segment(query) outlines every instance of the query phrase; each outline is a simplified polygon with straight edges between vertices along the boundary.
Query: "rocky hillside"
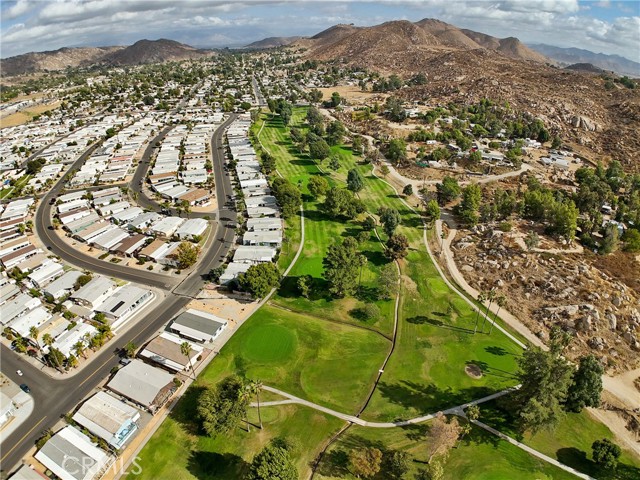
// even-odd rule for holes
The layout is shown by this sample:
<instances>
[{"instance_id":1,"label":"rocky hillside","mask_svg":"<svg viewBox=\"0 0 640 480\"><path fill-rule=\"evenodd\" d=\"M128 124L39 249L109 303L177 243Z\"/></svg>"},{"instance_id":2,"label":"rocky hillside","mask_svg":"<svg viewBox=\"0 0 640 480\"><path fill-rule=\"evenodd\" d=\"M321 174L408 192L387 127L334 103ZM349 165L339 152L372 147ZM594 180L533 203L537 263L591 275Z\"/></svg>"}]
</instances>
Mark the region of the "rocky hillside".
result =
<instances>
[{"instance_id":1,"label":"rocky hillside","mask_svg":"<svg viewBox=\"0 0 640 480\"><path fill-rule=\"evenodd\" d=\"M74 67L99 62L105 55L114 54L125 47L84 47L82 48L62 48L54 51L36 52L29 53L7 58L2 60L2 72L3 76L11 76L20 75L42 71L54 71L63 70L68 67Z\"/></svg>"},{"instance_id":2,"label":"rocky hillside","mask_svg":"<svg viewBox=\"0 0 640 480\"><path fill-rule=\"evenodd\" d=\"M544 56L530 49L513 37L502 39L469 30L462 29L435 19L424 19L415 23L407 21L393 21L370 27L356 27L352 25L338 25L324 31L304 42L303 45L309 47L313 56L322 59L342 58L348 60L359 56L377 53L383 54L390 49L399 52L401 47L411 57L413 52L419 51L427 53L434 53L449 49L464 50L482 49L490 50L511 58L541 62L549 61Z\"/></svg>"},{"instance_id":3,"label":"rocky hillside","mask_svg":"<svg viewBox=\"0 0 640 480\"><path fill-rule=\"evenodd\" d=\"M191 59L213 54L210 51L197 49L188 45L171 40L164 39L160 39L155 41L145 40L141 40L132 45L120 50L107 55L101 59L101 63L112 65L134 65Z\"/></svg>"},{"instance_id":4,"label":"rocky hillside","mask_svg":"<svg viewBox=\"0 0 640 480\"><path fill-rule=\"evenodd\" d=\"M160 39L155 41L141 40L130 46L63 48L54 51L34 52L7 58L2 60L2 72L3 76L21 75L41 71L58 71L70 67L87 66L96 64L117 65L134 65L150 63L181 60L200 57L213 54L209 51L196 49L193 47L170 40Z\"/></svg>"},{"instance_id":5,"label":"rocky hillside","mask_svg":"<svg viewBox=\"0 0 640 480\"><path fill-rule=\"evenodd\" d=\"M334 60L340 63L368 68L386 75L393 73L408 78L418 73L424 73L428 80L426 85L404 88L394 93L409 101L427 101L432 104L452 102L469 104L487 98L503 103L507 102L514 108L541 118L554 134L558 134L579 152L589 158L604 159L615 158L628 165L637 164L637 153L640 149L640 87L632 90L617 84L606 90L604 79L591 73L562 69L534 60L537 56L516 39L501 39L459 29L445 23L428 19L414 24L410 22L390 22L374 27L361 28L350 26L346 29L341 25L337 41L330 41L331 29L323 32L320 46L309 43L306 55L321 60Z\"/></svg>"}]
</instances>

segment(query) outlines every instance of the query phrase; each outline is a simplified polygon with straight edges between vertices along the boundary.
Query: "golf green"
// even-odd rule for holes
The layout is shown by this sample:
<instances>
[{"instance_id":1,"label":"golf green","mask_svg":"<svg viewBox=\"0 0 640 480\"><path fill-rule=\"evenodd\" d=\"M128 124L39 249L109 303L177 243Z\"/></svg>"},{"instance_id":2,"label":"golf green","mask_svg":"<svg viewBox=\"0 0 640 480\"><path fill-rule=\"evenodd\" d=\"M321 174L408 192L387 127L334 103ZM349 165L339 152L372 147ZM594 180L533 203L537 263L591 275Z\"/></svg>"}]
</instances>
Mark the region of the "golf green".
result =
<instances>
[{"instance_id":1,"label":"golf green","mask_svg":"<svg viewBox=\"0 0 640 480\"><path fill-rule=\"evenodd\" d=\"M245 344L244 355L251 360L259 362L279 362L291 358L296 348L297 340L295 332L283 326L282 325L263 325L254 327L246 337Z\"/></svg>"}]
</instances>

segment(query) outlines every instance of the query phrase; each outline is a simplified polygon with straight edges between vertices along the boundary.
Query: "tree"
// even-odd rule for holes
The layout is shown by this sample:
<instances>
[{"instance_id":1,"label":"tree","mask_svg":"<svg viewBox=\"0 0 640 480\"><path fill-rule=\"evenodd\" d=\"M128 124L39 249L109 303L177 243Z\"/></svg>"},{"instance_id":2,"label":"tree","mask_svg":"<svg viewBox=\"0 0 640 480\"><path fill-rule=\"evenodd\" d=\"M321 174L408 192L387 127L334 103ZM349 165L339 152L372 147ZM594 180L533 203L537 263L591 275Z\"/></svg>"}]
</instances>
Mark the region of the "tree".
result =
<instances>
[{"instance_id":1,"label":"tree","mask_svg":"<svg viewBox=\"0 0 640 480\"><path fill-rule=\"evenodd\" d=\"M297 287L299 291L301 296L305 298L309 298L311 291L311 286L314 279L309 275L303 275L298 278L297 283Z\"/></svg>"},{"instance_id":2,"label":"tree","mask_svg":"<svg viewBox=\"0 0 640 480\"><path fill-rule=\"evenodd\" d=\"M332 154L329 159L329 165L328 163L329 168L330 168L335 171L339 170L341 165L339 156L335 154Z\"/></svg>"},{"instance_id":3,"label":"tree","mask_svg":"<svg viewBox=\"0 0 640 480\"><path fill-rule=\"evenodd\" d=\"M389 263L384 265L380 272L380 275L378 279L378 284L377 295L378 299L389 300L397 294L398 286L398 275L396 266L393 263Z\"/></svg>"},{"instance_id":4,"label":"tree","mask_svg":"<svg viewBox=\"0 0 640 480\"><path fill-rule=\"evenodd\" d=\"M357 280L359 269L359 264L357 260L356 249L357 243L352 237L346 237L342 244L336 244L330 245L323 260L324 271L323 274L329 285L329 292L338 297L342 297L352 294L357 287Z\"/></svg>"},{"instance_id":5,"label":"tree","mask_svg":"<svg viewBox=\"0 0 640 480\"><path fill-rule=\"evenodd\" d=\"M457 419L453 418L448 422L446 417L442 412L438 412L430 424L427 436L427 446L428 458L427 463L430 463L433 458L440 455L445 456L450 449L454 447L461 433L461 429Z\"/></svg>"},{"instance_id":6,"label":"tree","mask_svg":"<svg viewBox=\"0 0 640 480\"><path fill-rule=\"evenodd\" d=\"M440 219L441 213L440 207L436 201L432 199L428 201L425 207L425 214L427 219L429 223L433 223L437 220Z\"/></svg>"},{"instance_id":7,"label":"tree","mask_svg":"<svg viewBox=\"0 0 640 480\"><path fill-rule=\"evenodd\" d=\"M498 308L494 315L493 321L490 328L489 335L492 333L493 328L495 324L500 310L506 303L506 297L503 295L498 295L496 301Z\"/></svg>"},{"instance_id":8,"label":"tree","mask_svg":"<svg viewBox=\"0 0 640 480\"><path fill-rule=\"evenodd\" d=\"M80 276L76 280L75 284L75 288L77 289L87 284L92 279L92 275L90 274L84 274Z\"/></svg>"},{"instance_id":9,"label":"tree","mask_svg":"<svg viewBox=\"0 0 640 480\"><path fill-rule=\"evenodd\" d=\"M264 298L271 290L279 285L280 279L280 274L275 264L270 262L266 262L253 265L245 272L238 276L238 281L241 288L249 292L257 298Z\"/></svg>"},{"instance_id":10,"label":"tree","mask_svg":"<svg viewBox=\"0 0 640 480\"><path fill-rule=\"evenodd\" d=\"M387 236L391 237L395 231L397 227L401 224L401 217L398 211L392 208L380 207L378 214L380 221Z\"/></svg>"},{"instance_id":11,"label":"tree","mask_svg":"<svg viewBox=\"0 0 640 480\"><path fill-rule=\"evenodd\" d=\"M608 223L604 230L604 234L600 250L601 254L609 254L614 252L618 250L619 244L619 235L618 226L612 223Z\"/></svg>"},{"instance_id":12,"label":"tree","mask_svg":"<svg viewBox=\"0 0 640 480\"><path fill-rule=\"evenodd\" d=\"M624 243L623 250L629 252L635 253L640 252L640 231L633 229L627 229L622 238Z\"/></svg>"},{"instance_id":13,"label":"tree","mask_svg":"<svg viewBox=\"0 0 640 480\"><path fill-rule=\"evenodd\" d=\"M384 467L385 471L394 479L402 479L409 469L410 464L409 455L405 452L395 450L385 454Z\"/></svg>"},{"instance_id":14,"label":"tree","mask_svg":"<svg viewBox=\"0 0 640 480\"><path fill-rule=\"evenodd\" d=\"M343 139L346 134L346 130L344 124L337 120L330 123L329 124L326 129L327 137L327 143L330 145L337 145L342 143Z\"/></svg>"},{"instance_id":15,"label":"tree","mask_svg":"<svg viewBox=\"0 0 640 480\"><path fill-rule=\"evenodd\" d=\"M62 365L65 359L64 354L59 350L51 346L47 355L45 356L49 365L59 369Z\"/></svg>"},{"instance_id":16,"label":"tree","mask_svg":"<svg viewBox=\"0 0 640 480\"><path fill-rule=\"evenodd\" d=\"M358 478L370 478L376 475L380 470L382 459L382 453L379 449L372 447L349 450L349 466L352 473Z\"/></svg>"},{"instance_id":17,"label":"tree","mask_svg":"<svg viewBox=\"0 0 640 480\"><path fill-rule=\"evenodd\" d=\"M54 342L54 338L48 333L45 333L42 338L43 344L50 347Z\"/></svg>"},{"instance_id":18,"label":"tree","mask_svg":"<svg viewBox=\"0 0 640 480\"><path fill-rule=\"evenodd\" d=\"M411 196L413 193L413 188L412 184L409 184L405 185L402 191L405 196Z\"/></svg>"},{"instance_id":19,"label":"tree","mask_svg":"<svg viewBox=\"0 0 640 480\"><path fill-rule=\"evenodd\" d=\"M298 472L291 458L289 449L284 441L275 439L262 449L254 458L249 468L249 470L245 478L247 480L298 480Z\"/></svg>"},{"instance_id":20,"label":"tree","mask_svg":"<svg viewBox=\"0 0 640 480\"><path fill-rule=\"evenodd\" d=\"M482 193L478 184L471 184L463 189L462 194L463 197L461 202L457 207L457 212L463 222L469 226L475 226L479 220L479 210L482 197Z\"/></svg>"},{"instance_id":21,"label":"tree","mask_svg":"<svg viewBox=\"0 0 640 480\"><path fill-rule=\"evenodd\" d=\"M322 100L323 94L319 89L315 88L310 90L309 95L309 100L313 103L318 103Z\"/></svg>"},{"instance_id":22,"label":"tree","mask_svg":"<svg viewBox=\"0 0 640 480\"><path fill-rule=\"evenodd\" d=\"M562 406L567 396L567 392L571 381L572 367L561 355L564 343L556 332L552 332L553 336L550 347L550 351L544 351L538 347L532 347L524 351L522 355L518 360L519 368L518 377L522 385L513 395L513 405L520 427L523 431L529 429L535 433L542 428L551 428L562 415Z\"/></svg>"},{"instance_id":23,"label":"tree","mask_svg":"<svg viewBox=\"0 0 640 480\"><path fill-rule=\"evenodd\" d=\"M486 300L487 299L486 294L483 290L478 294L477 299L478 303L483 304ZM476 309L476 320L474 328L474 334L477 333L477 328L481 311L481 307L480 307Z\"/></svg>"},{"instance_id":24,"label":"tree","mask_svg":"<svg viewBox=\"0 0 640 480\"><path fill-rule=\"evenodd\" d=\"M478 164L480 163L482 159L482 155L480 151L479 150L475 150L469 154L469 161L474 164Z\"/></svg>"},{"instance_id":25,"label":"tree","mask_svg":"<svg viewBox=\"0 0 640 480\"><path fill-rule=\"evenodd\" d=\"M282 210L283 218L289 218L298 212L302 203L301 192L297 187L288 180L280 177L273 180L271 185L273 193L277 200Z\"/></svg>"},{"instance_id":26,"label":"tree","mask_svg":"<svg viewBox=\"0 0 640 480\"><path fill-rule=\"evenodd\" d=\"M352 142L352 150L353 152L361 155L363 152L364 146L364 142L362 137L360 136L354 136Z\"/></svg>"},{"instance_id":27,"label":"tree","mask_svg":"<svg viewBox=\"0 0 640 480\"><path fill-rule=\"evenodd\" d=\"M190 267L196 263L197 259L200 249L200 247L189 242L184 241L180 243L177 249L177 258L179 266L184 269Z\"/></svg>"},{"instance_id":28,"label":"tree","mask_svg":"<svg viewBox=\"0 0 640 480\"><path fill-rule=\"evenodd\" d=\"M260 400L260 393L264 387L263 383L259 380L252 380L249 384L249 388L252 393L256 396L257 404L257 410L259 422L259 428L263 430L263 424L261 419Z\"/></svg>"},{"instance_id":29,"label":"tree","mask_svg":"<svg viewBox=\"0 0 640 480\"><path fill-rule=\"evenodd\" d=\"M404 140L400 138L395 138L397 139L392 139L389 143L386 156L390 160L396 162L396 164L399 164L405 160L406 160L406 144Z\"/></svg>"},{"instance_id":30,"label":"tree","mask_svg":"<svg viewBox=\"0 0 640 480\"><path fill-rule=\"evenodd\" d=\"M364 180L362 176L356 168L354 168L348 171L347 180L347 185L348 189L356 193L364 188Z\"/></svg>"},{"instance_id":31,"label":"tree","mask_svg":"<svg viewBox=\"0 0 640 480\"><path fill-rule=\"evenodd\" d=\"M180 348L182 355L183 355L188 359L190 367L190 369L193 374L194 380L195 378L195 371L193 367L192 360L191 352L192 350L191 345L189 342L185 341L181 343Z\"/></svg>"},{"instance_id":32,"label":"tree","mask_svg":"<svg viewBox=\"0 0 640 480\"><path fill-rule=\"evenodd\" d=\"M385 179L390 172L390 171L389 167L387 165L383 165L380 167L380 171L383 177Z\"/></svg>"},{"instance_id":33,"label":"tree","mask_svg":"<svg viewBox=\"0 0 640 480\"><path fill-rule=\"evenodd\" d=\"M207 435L212 436L222 433L227 433L234 429L242 419L246 417L246 413L248 400L243 395L245 388L245 380L235 374L222 380L219 384L214 387L209 387L204 389L198 398L196 409L201 428Z\"/></svg>"},{"instance_id":34,"label":"tree","mask_svg":"<svg viewBox=\"0 0 640 480\"><path fill-rule=\"evenodd\" d=\"M320 138L312 142L309 142L309 154L311 158L316 160L321 161L328 157L330 153L330 148L327 142L324 139Z\"/></svg>"},{"instance_id":35,"label":"tree","mask_svg":"<svg viewBox=\"0 0 640 480\"><path fill-rule=\"evenodd\" d=\"M330 106L335 108L336 107L340 105L342 101L342 99L339 93L337 92L333 92L331 96Z\"/></svg>"},{"instance_id":36,"label":"tree","mask_svg":"<svg viewBox=\"0 0 640 480\"><path fill-rule=\"evenodd\" d=\"M265 175L269 175L276 170L276 162L274 157L265 151L261 153L260 157L261 161L261 167L262 171Z\"/></svg>"},{"instance_id":37,"label":"tree","mask_svg":"<svg viewBox=\"0 0 640 480\"><path fill-rule=\"evenodd\" d=\"M78 360L76 356L72 354L70 354L68 358L67 356L67 367L70 368L76 368L78 365Z\"/></svg>"},{"instance_id":38,"label":"tree","mask_svg":"<svg viewBox=\"0 0 640 480\"><path fill-rule=\"evenodd\" d=\"M333 187L327 192L325 200L322 206L323 210L329 215L333 217L343 216L349 218L354 218L359 214L364 212L365 210L363 203L354 197L353 193L349 190L342 188Z\"/></svg>"},{"instance_id":39,"label":"tree","mask_svg":"<svg viewBox=\"0 0 640 480\"><path fill-rule=\"evenodd\" d=\"M130 358L134 357L136 352L137 346L133 341L129 341L124 347L123 349L126 356L126 357Z\"/></svg>"},{"instance_id":40,"label":"tree","mask_svg":"<svg viewBox=\"0 0 640 480\"><path fill-rule=\"evenodd\" d=\"M603 388L602 377L604 373L604 369L602 365L594 355L591 354L580 358L579 367L574 373L572 377L565 404L565 409L572 412L578 413L585 407L598 407L600 404L600 396Z\"/></svg>"},{"instance_id":41,"label":"tree","mask_svg":"<svg viewBox=\"0 0 640 480\"><path fill-rule=\"evenodd\" d=\"M392 260L396 260L400 258L404 258L408 252L409 243L407 237L401 234L395 234L391 235L386 243L386 248L384 253L386 257Z\"/></svg>"},{"instance_id":42,"label":"tree","mask_svg":"<svg viewBox=\"0 0 640 480\"><path fill-rule=\"evenodd\" d=\"M457 180L453 177L445 176L442 181L443 182L436 185L438 202L441 205L445 205L460 196L461 190Z\"/></svg>"},{"instance_id":43,"label":"tree","mask_svg":"<svg viewBox=\"0 0 640 480\"><path fill-rule=\"evenodd\" d=\"M86 359L85 352L85 344L82 340L78 340L73 346L73 352L75 353L76 357L80 357L81 356Z\"/></svg>"},{"instance_id":44,"label":"tree","mask_svg":"<svg viewBox=\"0 0 640 480\"><path fill-rule=\"evenodd\" d=\"M308 182L307 187L312 196L317 199L319 197L325 196L329 188L329 184L325 177L320 175L312 175Z\"/></svg>"},{"instance_id":45,"label":"tree","mask_svg":"<svg viewBox=\"0 0 640 480\"><path fill-rule=\"evenodd\" d=\"M605 438L601 440L596 440L592 445L593 459L596 464L600 465L606 469L615 469L618 463L618 460L622 452L620 447L608 439Z\"/></svg>"},{"instance_id":46,"label":"tree","mask_svg":"<svg viewBox=\"0 0 640 480\"><path fill-rule=\"evenodd\" d=\"M39 335L40 332L36 326L33 326L29 328L29 335L31 338L35 343L39 351L40 349L40 345L38 341Z\"/></svg>"}]
</instances>

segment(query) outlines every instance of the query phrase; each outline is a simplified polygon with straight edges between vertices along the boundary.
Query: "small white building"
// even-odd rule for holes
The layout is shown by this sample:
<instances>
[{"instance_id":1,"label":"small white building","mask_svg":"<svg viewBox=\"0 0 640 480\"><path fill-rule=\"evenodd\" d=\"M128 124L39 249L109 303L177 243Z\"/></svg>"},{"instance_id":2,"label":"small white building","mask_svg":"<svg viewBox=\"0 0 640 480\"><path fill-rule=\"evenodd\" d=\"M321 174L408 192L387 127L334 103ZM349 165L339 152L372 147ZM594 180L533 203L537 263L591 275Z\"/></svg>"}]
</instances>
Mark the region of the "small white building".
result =
<instances>
[{"instance_id":1,"label":"small white building","mask_svg":"<svg viewBox=\"0 0 640 480\"><path fill-rule=\"evenodd\" d=\"M181 239L193 239L194 236L202 236L206 230L208 226L207 220L200 218L193 218L195 219L190 219L183 223L175 232L177 236Z\"/></svg>"},{"instance_id":2,"label":"small white building","mask_svg":"<svg viewBox=\"0 0 640 480\"><path fill-rule=\"evenodd\" d=\"M192 309L188 309L173 320L169 329L182 337L204 343L213 341L227 326L227 321L207 312Z\"/></svg>"},{"instance_id":3,"label":"small white building","mask_svg":"<svg viewBox=\"0 0 640 480\"><path fill-rule=\"evenodd\" d=\"M116 284L108 278L103 276L96 276L89 282L82 287L70 297L76 302L89 308L95 308L98 306L108 298L116 288Z\"/></svg>"},{"instance_id":4,"label":"small white building","mask_svg":"<svg viewBox=\"0 0 640 480\"><path fill-rule=\"evenodd\" d=\"M37 268L27 277L33 286L38 289L41 289L50 282L63 274L64 272L63 266L59 263L51 260L49 260L40 267Z\"/></svg>"},{"instance_id":5,"label":"small white building","mask_svg":"<svg viewBox=\"0 0 640 480\"><path fill-rule=\"evenodd\" d=\"M149 290L143 289L133 285L125 285L115 291L99 306L94 311L103 313L108 320L114 330L123 324L130 316L134 314L153 298L153 293Z\"/></svg>"},{"instance_id":6,"label":"small white building","mask_svg":"<svg viewBox=\"0 0 640 480\"><path fill-rule=\"evenodd\" d=\"M137 356L148 359L172 371L177 372L188 371L191 367L197 365L197 359L202 353L204 347L188 342L190 350L188 357L182 353L182 345L185 340L169 332L163 332L149 342L145 347Z\"/></svg>"}]
</instances>

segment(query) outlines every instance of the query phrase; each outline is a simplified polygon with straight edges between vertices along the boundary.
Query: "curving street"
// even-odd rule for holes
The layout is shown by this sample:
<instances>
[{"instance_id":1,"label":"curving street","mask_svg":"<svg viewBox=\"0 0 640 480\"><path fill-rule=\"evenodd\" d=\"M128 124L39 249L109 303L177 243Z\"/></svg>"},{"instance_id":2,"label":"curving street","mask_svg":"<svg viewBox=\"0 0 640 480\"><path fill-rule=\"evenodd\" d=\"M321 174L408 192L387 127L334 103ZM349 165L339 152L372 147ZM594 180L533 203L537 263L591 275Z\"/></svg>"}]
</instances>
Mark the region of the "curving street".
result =
<instances>
[{"instance_id":1,"label":"curving street","mask_svg":"<svg viewBox=\"0 0 640 480\"><path fill-rule=\"evenodd\" d=\"M60 193L66 178L65 174L42 200L36 214L36 232L51 251L70 263L106 275L167 289L174 287L170 294L127 331L118 335L106 344L82 370L70 377L54 378L27 362L4 346L0 346L1 366L2 373L18 384L25 383L29 385L35 404L34 411L15 432L3 439L0 449L2 453L0 460L2 472L11 471L34 445L35 440L41 436L43 430L53 427L66 413L70 411L102 381L118 363L117 352L130 341L140 345L148 340L185 306L203 285L209 271L221 265L235 238L235 230L226 226L226 222L218 223L206 250L193 272L177 286L169 282L169 278L144 271L134 271L125 267L114 265L80 254L60 239L48 228L51 222L49 200ZM224 169L224 152L222 148L225 128L237 117L233 115L215 131L211 143L217 197L220 201L218 217L235 219L236 213L232 207L227 207L224 202L233 191L230 177ZM72 169L80 166L94 149L90 149L75 162ZM15 373L19 369L25 374L21 377Z\"/></svg>"}]
</instances>

